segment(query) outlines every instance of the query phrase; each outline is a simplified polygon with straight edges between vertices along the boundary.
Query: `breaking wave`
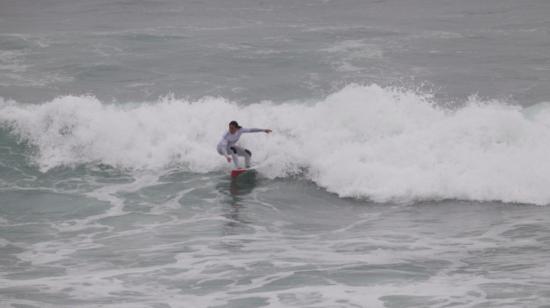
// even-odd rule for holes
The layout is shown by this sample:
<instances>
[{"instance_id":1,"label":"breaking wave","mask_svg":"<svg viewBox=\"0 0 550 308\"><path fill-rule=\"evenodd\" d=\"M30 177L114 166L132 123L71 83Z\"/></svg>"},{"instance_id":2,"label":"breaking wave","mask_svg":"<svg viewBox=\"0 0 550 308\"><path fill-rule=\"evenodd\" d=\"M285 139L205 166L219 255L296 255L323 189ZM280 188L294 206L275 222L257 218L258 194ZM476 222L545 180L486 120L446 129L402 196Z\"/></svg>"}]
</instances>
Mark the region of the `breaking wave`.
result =
<instances>
[{"instance_id":1,"label":"breaking wave","mask_svg":"<svg viewBox=\"0 0 550 308\"><path fill-rule=\"evenodd\" d=\"M32 105L0 100L0 126L34 148L33 162L45 171L55 167L97 163L132 169L155 169L178 165L193 172L210 172L228 168L227 163L215 152L215 147L230 120L238 120L244 127L268 127L274 130L273 135L251 134L243 136L241 143L252 150L254 160L261 165L260 172L270 178L300 175L343 197L365 198L380 202L405 202L417 200L454 199L550 204L550 107L546 102L527 108L496 101L483 101L473 98L458 110L441 107L434 103L431 97L408 90L370 86L350 85L318 102L261 103L242 105L220 98L206 97L195 102L167 97L156 102L129 104L106 104L91 96L65 96L40 104Z\"/></svg>"}]
</instances>

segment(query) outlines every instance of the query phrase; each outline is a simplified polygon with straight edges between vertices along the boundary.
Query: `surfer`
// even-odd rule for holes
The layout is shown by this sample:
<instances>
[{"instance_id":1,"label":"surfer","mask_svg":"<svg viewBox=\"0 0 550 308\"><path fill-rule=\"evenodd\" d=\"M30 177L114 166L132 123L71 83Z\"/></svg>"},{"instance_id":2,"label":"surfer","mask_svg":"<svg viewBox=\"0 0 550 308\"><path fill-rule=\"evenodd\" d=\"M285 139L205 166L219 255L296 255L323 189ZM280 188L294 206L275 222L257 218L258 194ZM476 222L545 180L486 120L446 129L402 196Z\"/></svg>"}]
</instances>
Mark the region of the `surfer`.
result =
<instances>
[{"instance_id":1,"label":"surfer","mask_svg":"<svg viewBox=\"0 0 550 308\"><path fill-rule=\"evenodd\" d=\"M239 168L238 160L238 156L243 156L245 160L245 167L249 169L250 165L251 151L247 149L243 148L236 144L240 137L244 133L250 133L261 132L270 133L273 131L270 129L246 128L240 127L237 121L231 121L229 124L229 129L223 136L221 140L217 146L217 152L221 155L225 156L228 163L233 162L236 168Z\"/></svg>"}]
</instances>

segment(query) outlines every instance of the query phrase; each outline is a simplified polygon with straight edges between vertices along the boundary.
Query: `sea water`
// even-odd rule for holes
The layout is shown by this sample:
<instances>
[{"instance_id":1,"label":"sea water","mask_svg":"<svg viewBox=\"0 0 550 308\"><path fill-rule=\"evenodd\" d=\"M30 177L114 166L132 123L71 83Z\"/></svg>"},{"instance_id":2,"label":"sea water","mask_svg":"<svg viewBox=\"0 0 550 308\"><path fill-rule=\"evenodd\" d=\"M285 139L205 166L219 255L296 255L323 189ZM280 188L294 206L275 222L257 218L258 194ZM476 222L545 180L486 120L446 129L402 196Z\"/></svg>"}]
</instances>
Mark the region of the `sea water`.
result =
<instances>
[{"instance_id":1,"label":"sea water","mask_svg":"<svg viewBox=\"0 0 550 308\"><path fill-rule=\"evenodd\" d=\"M0 307L550 307L550 160L550 31L550 1L329 1L147 1L2 1L0 8ZM244 134L240 143L251 150L256 171L231 180L230 166L214 149L231 119L246 127L272 128L273 134Z\"/></svg>"}]
</instances>

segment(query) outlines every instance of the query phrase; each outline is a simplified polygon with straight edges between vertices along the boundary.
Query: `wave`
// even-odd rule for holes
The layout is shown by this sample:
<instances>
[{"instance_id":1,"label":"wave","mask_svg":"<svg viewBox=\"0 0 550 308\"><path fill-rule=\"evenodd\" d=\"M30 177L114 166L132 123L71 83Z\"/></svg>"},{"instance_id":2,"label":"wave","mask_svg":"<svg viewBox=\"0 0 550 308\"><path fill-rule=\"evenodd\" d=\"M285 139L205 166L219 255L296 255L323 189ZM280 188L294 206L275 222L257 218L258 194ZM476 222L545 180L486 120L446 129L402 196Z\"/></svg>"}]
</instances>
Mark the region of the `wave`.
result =
<instances>
[{"instance_id":1,"label":"wave","mask_svg":"<svg viewBox=\"0 0 550 308\"><path fill-rule=\"evenodd\" d=\"M244 135L241 143L252 150L254 160L262 164L261 173L271 178L301 175L342 197L366 198L378 202L407 202L421 200L453 199L550 204L550 105L543 103L527 108L503 103L472 98L462 107L454 109L438 106L430 96L403 89L350 85L318 102L290 102L282 104L263 102L244 106L221 98L206 97L197 101L191 101L167 97L151 103L106 104L91 96L65 96L37 105L22 104L12 101L0 101L0 125L35 149L34 162L44 171L60 166L97 163L132 169L156 169L176 165L194 172L210 172L227 168L227 163L215 152L215 147L230 120L237 120L246 127L268 127L274 130L272 135L256 134Z\"/></svg>"}]
</instances>

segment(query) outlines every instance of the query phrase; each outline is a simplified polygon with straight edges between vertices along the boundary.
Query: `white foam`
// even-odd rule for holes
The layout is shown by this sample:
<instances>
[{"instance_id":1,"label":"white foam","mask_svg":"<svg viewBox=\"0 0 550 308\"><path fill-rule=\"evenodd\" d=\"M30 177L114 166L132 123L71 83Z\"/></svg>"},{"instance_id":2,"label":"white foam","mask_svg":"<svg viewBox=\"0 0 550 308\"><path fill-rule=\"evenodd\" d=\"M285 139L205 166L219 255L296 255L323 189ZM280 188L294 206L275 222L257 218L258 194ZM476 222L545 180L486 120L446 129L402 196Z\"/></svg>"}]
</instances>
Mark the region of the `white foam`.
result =
<instances>
[{"instance_id":1,"label":"white foam","mask_svg":"<svg viewBox=\"0 0 550 308\"><path fill-rule=\"evenodd\" d=\"M372 86L350 85L318 102L276 104L265 102L244 106L223 99L209 97L193 102L166 97L154 103L126 104L105 104L90 96L64 96L39 105L25 105L14 102L0 102L0 122L36 148L35 162L45 171L56 166L97 162L132 169L156 169L179 164L193 172L208 172L223 169L226 162L216 154L215 146L230 120L236 119L246 127L269 127L275 130L272 135L244 135L242 143L253 151L254 160L262 163L261 173L271 178L302 174L324 188L341 196L367 198L380 202L437 199L494 200L541 204L550 204L550 163L547 158L550 150L550 108L545 104L524 108L495 101L481 101L473 97L462 109L454 110L438 107L426 96L410 91Z\"/></svg>"}]
</instances>

